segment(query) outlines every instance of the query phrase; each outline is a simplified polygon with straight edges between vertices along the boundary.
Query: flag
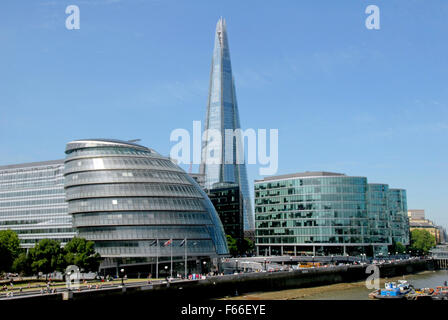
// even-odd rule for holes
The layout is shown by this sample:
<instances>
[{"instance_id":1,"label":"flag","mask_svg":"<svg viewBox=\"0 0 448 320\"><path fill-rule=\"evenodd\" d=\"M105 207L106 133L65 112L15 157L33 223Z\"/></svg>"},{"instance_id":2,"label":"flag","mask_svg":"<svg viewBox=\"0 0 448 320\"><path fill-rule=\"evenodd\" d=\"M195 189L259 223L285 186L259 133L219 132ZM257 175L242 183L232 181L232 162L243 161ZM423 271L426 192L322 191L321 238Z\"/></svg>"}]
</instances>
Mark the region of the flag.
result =
<instances>
[{"instance_id":1,"label":"flag","mask_svg":"<svg viewBox=\"0 0 448 320\"><path fill-rule=\"evenodd\" d=\"M183 241L182 239L182 242L180 244L181 247L185 244L186 240L185 238Z\"/></svg>"},{"instance_id":2,"label":"flag","mask_svg":"<svg viewBox=\"0 0 448 320\"><path fill-rule=\"evenodd\" d=\"M171 244L172 240L171 238L170 240L166 241L163 245L163 246L167 246Z\"/></svg>"}]
</instances>

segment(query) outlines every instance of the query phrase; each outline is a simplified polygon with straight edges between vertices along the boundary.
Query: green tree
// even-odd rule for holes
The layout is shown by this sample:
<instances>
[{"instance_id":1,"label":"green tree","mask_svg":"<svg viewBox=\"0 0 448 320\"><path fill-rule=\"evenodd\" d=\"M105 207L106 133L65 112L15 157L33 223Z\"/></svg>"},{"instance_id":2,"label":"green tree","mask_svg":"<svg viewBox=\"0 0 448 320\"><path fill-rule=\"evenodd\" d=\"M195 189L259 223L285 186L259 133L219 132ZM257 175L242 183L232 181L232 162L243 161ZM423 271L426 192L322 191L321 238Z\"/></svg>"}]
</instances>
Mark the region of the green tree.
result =
<instances>
[{"instance_id":1,"label":"green tree","mask_svg":"<svg viewBox=\"0 0 448 320\"><path fill-rule=\"evenodd\" d=\"M398 252L400 254L406 253L406 248L401 242L397 242L395 245L395 252Z\"/></svg>"},{"instance_id":2,"label":"green tree","mask_svg":"<svg viewBox=\"0 0 448 320\"><path fill-rule=\"evenodd\" d=\"M31 266L32 262L30 256L25 252L23 252L19 254L19 255L14 261L12 265L12 270L20 274L26 275L30 275L32 274L32 270Z\"/></svg>"},{"instance_id":3,"label":"green tree","mask_svg":"<svg viewBox=\"0 0 448 320\"><path fill-rule=\"evenodd\" d=\"M231 236L230 235L226 235L227 243L229 249L229 253L233 256L239 255L238 254L238 250L237 243L236 239L235 239Z\"/></svg>"},{"instance_id":4,"label":"green tree","mask_svg":"<svg viewBox=\"0 0 448 320\"><path fill-rule=\"evenodd\" d=\"M94 241L87 241L86 239L82 238L75 237L66 244L64 248L65 257L65 261L67 265L75 265L82 269L86 271L97 271L100 263L101 257L94 249Z\"/></svg>"},{"instance_id":5,"label":"green tree","mask_svg":"<svg viewBox=\"0 0 448 320\"><path fill-rule=\"evenodd\" d=\"M32 271L36 273L41 272L47 274L56 271L62 271L66 265L64 259L62 250L59 242L54 240L48 239L42 239L34 246L36 247L30 249L29 254L32 262L31 265Z\"/></svg>"},{"instance_id":6,"label":"green tree","mask_svg":"<svg viewBox=\"0 0 448 320\"><path fill-rule=\"evenodd\" d=\"M237 240L238 253L241 254L248 254L253 252L254 248L254 242L247 238L245 238L238 241Z\"/></svg>"},{"instance_id":7,"label":"green tree","mask_svg":"<svg viewBox=\"0 0 448 320\"><path fill-rule=\"evenodd\" d=\"M429 250L436 245L435 237L428 232L427 230L421 229L415 229L411 231L410 249L414 255L424 255L428 254Z\"/></svg>"},{"instance_id":8,"label":"green tree","mask_svg":"<svg viewBox=\"0 0 448 320\"><path fill-rule=\"evenodd\" d=\"M20 241L18 235L14 231L10 230L2 230L0 233L0 271L11 271L12 266L13 262L19 255L22 250L20 247Z\"/></svg>"},{"instance_id":9,"label":"green tree","mask_svg":"<svg viewBox=\"0 0 448 320\"><path fill-rule=\"evenodd\" d=\"M388 251L393 255L397 253L406 253L406 247L400 242L394 242L396 241L392 239L392 245L388 246Z\"/></svg>"}]
</instances>

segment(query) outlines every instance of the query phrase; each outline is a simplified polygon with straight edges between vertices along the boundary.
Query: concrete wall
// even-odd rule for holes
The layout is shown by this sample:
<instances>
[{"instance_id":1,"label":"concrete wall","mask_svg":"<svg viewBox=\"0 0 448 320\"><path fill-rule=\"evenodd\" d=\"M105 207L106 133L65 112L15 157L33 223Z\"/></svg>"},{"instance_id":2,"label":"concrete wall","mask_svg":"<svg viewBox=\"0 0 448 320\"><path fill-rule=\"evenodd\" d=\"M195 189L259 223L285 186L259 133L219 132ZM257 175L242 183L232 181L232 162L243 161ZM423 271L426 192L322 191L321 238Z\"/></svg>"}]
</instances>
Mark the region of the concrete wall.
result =
<instances>
[{"instance_id":1,"label":"concrete wall","mask_svg":"<svg viewBox=\"0 0 448 320\"><path fill-rule=\"evenodd\" d=\"M345 283L365 280L370 275L365 272L367 265L353 265L349 266L340 266L332 268L324 268L267 273L263 272L221 276L222 277L212 277L205 280L199 280L161 284L127 287L124 293L121 288L84 292L73 292L73 301L91 300L96 299L101 300L105 299L112 304L116 299L118 303L124 303L128 299L150 300L169 299L192 300L209 299L253 292L261 292L310 287L340 283ZM416 260L383 265L379 265L381 278L391 277L418 272L431 269L431 261L421 260ZM60 295L49 297L47 299L63 299Z\"/></svg>"}]
</instances>

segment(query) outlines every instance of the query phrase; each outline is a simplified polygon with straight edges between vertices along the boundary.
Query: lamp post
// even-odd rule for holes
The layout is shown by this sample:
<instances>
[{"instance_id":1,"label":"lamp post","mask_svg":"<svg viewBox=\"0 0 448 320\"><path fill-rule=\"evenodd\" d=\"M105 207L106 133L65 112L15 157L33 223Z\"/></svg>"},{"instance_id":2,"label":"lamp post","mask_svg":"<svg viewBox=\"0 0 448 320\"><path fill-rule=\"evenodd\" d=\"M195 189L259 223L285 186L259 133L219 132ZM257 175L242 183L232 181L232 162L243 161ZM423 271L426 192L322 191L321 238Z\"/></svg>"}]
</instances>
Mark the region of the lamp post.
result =
<instances>
[{"instance_id":1,"label":"lamp post","mask_svg":"<svg viewBox=\"0 0 448 320\"><path fill-rule=\"evenodd\" d=\"M121 276L121 283L123 287L124 285L124 274L125 270L123 268L120 270Z\"/></svg>"},{"instance_id":2,"label":"lamp post","mask_svg":"<svg viewBox=\"0 0 448 320\"><path fill-rule=\"evenodd\" d=\"M236 266L236 272L239 273L238 270L238 260L235 260Z\"/></svg>"},{"instance_id":3,"label":"lamp post","mask_svg":"<svg viewBox=\"0 0 448 320\"><path fill-rule=\"evenodd\" d=\"M267 260L268 259L264 258L264 270L267 271L266 264Z\"/></svg>"},{"instance_id":4,"label":"lamp post","mask_svg":"<svg viewBox=\"0 0 448 320\"><path fill-rule=\"evenodd\" d=\"M164 268L165 270L166 278L168 278L168 273L167 269L168 271L168 266L165 266Z\"/></svg>"},{"instance_id":5,"label":"lamp post","mask_svg":"<svg viewBox=\"0 0 448 320\"><path fill-rule=\"evenodd\" d=\"M205 261L203 261L203 268L204 276L206 273L206 266L207 262Z\"/></svg>"}]
</instances>

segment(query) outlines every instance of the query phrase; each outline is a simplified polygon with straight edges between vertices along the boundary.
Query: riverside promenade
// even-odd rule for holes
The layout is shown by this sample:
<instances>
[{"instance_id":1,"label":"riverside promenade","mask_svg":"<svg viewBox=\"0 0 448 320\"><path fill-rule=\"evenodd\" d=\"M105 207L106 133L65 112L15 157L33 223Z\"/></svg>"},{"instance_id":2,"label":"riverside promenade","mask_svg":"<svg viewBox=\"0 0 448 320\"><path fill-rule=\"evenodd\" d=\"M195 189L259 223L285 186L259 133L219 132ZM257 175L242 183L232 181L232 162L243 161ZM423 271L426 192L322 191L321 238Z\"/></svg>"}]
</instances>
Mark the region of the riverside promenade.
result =
<instances>
[{"instance_id":1,"label":"riverside promenade","mask_svg":"<svg viewBox=\"0 0 448 320\"><path fill-rule=\"evenodd\" d=\"M367 264L361 265L346 265L273 272L258 272L234 274L208 277L200 280L185 280L161 281L148 284L147 281L130 283L123 286L117 285L106 288L75 291L64 291L51 294L39 294L3 299L10 302L30 300L41 301L55 301L68 300L75 301L95 300L100 301L105 299L109 302L122 301L129 299L155 299L209 300L222 297L239 295L244 293L261 292L298 288L305 288L340 283L347 283L364 280L372 273L366 273ZM422 260L407 260L384 264L378 264L381 279L430 270L434 267L431 260L420 259Z\"/></svg>"}]
</instances>

